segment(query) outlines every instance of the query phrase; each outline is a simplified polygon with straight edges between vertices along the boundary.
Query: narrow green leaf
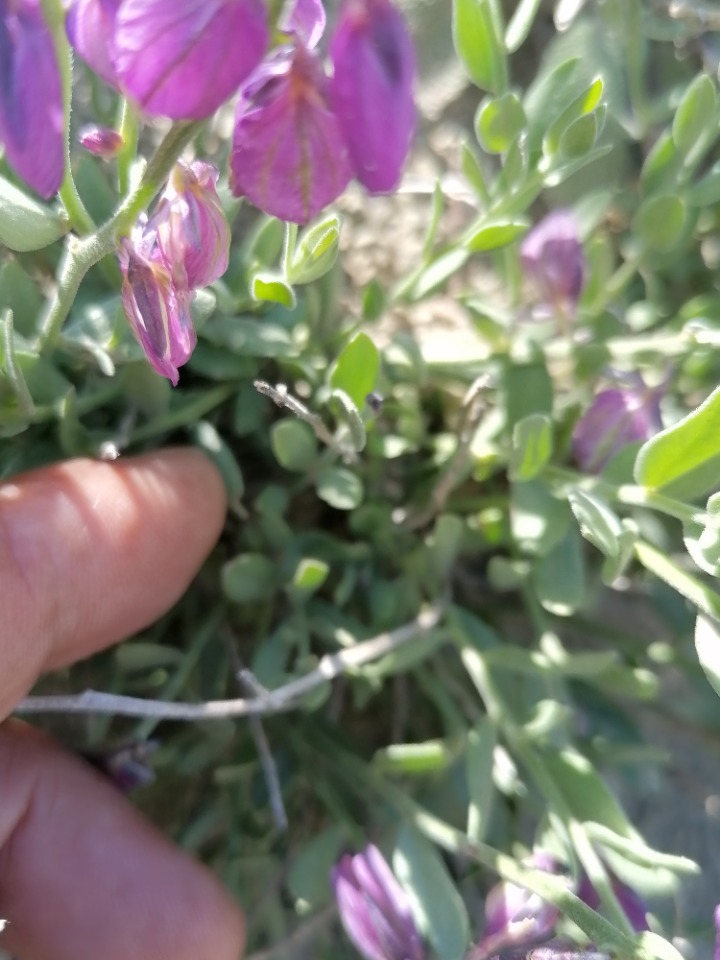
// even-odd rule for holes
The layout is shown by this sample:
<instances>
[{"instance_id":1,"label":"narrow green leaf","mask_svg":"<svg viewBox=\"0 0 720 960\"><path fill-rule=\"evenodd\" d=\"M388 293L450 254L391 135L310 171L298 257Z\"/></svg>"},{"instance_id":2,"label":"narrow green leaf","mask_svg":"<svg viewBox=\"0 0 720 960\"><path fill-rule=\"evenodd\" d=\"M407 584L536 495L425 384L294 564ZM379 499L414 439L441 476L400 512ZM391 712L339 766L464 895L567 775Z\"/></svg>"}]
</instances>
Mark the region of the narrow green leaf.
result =
<instances>
[{"instance_id":1,"label":"narrow green leaf","mask_svg":"<svg viewBox=\"0 0 720 960\"><path fill-rule=\"evenodd\" d=\"M289 309L295 308L297 301L292 287L280 276L268 273L258 273L252 278L251 287L251 295L255 301L276 303Z\"/></svg>"},{"instance_id":2,"label":"narrow green leaf","mask_svg":"<svg viewBox=\"0 0 720 960\"><path fill-rule=\"evenodd\" d=\"M506 54L500 28L500 13L496 0L453 0L452 17L452 30L454 46L459 59L472 81L480 88L495 94L503 92L507 82Z\"/></svg>"},{"instance_id":3,"label":"narrow green leaf","mask_svg":"<svg viewBox=\"0 0 720 960\"><path fill-rule=\"evenodd\" d=\"M509 468L509 476L512 481L527 481L536 477L551 458L553 445L551 418L547 414L538 413L527 416L515 424L513 431L513 437Z\"/></svg>"},{"instance_id":4,"label":"narrow green leaf","mask_svg":"<svg viewBox=\"0 0 720 960\"><path fill-rule=\"evenodd\" d=\"M431 740L420 743L404 743L392 744L375 752L373 763L377 768L386 773L406 775L424 775L445 771L454 759L455 753L444 740Z\"/></svg>"},{"instance_id":5,"label":"narrow green leaf","mask_svg":"<svg viewBox=\"0 0 720 960\"><path fill-rule=\"evenodd\" d=\"M490 818L495 790L493 778L494 752L497 741L496 732L492 723L486 718L468 734L466 771L469 801L467 819L467 834L472 842L481 842L484 838Z\"/></svg>"},{"instance_id":6,"label":"narrow green leaf","mask_svg":"<svg viewBox=\"0 0 720 960\"><path fill-rule=\"evenodd\" d=\"M538 558L533 569L532 580L538 599L545 609L557 616L569 616L581 605L585 598L586 589L584 563L580 539L576 527L570 527L563 538L546 554Z\"/></svg>"},{"instance_id":7,"label":"narrow green leaf","mask_svg":"<svg viewBox=\"0 0 720 960\"><path fill-rule=\"evenodd\" d=\"M508 52L513 53L519 49L529 35L541 4L542 0L519 0L514 13L507 28L505 35L505 45Z\"/></svg>"},{"instance_id":8,"label":"narrow green leaf","mask_svg":"<svg viewBox=\"0 0 720 960\"><path fill-rule=\"evenodd\" d=\"M440 960L462 960L470 939L469 921L464 904L440 856L433 845L413 827L404 825L399 832L392 860L395 872L410 900L414 916L422 933L426 936Z\"/></svg>"},{"instance_id":9,"label":"narrow green leaf","mask_svg":"<svg viewBox=\"0 0 720 960\"><path fill-rule=\"evenodd\" d=\"M559 150L562 136L572 123L592 112L598 105L603 93L603 83L602 78L598 76L557 116L548 129L543 139L543 153L552 158Z\"/></svg>"},{"instance_id":10,"label":"narrow green leaf","mask_svg":"<svg viewBox=\"0 0 720 960\"><path fill-rule=\"evenodd\" d=\"M616 558L619 552L619 540L623 530L619 518L603 499L596 494L573 488L568 495L569 504L578 523L581 534L607 557Z\"/></svg>"},{"instance_id":11,"label":"narrow green leaf","mask_svg":"<svg viewBox=\"0 0 720 960\"><path fill-rule=\"evenodd\" d=\"M677 108L672 127L672 137L677 150L686 157L705 133L707 126L716 121L717 101L715 86L707 74L700 73L690 84Z\"/></svg>"},{"instance_id":12,"label":"narrow green leaf","mask_svg":"<svg viewBox=\"0 0 720 960\"><path fill-rule=\"evenodd\" d=\"M585 157L592 149L598 136L598 116L596 111L574 120L563 132L558 145L558 153L565 161Z\"/></svg>"},{"instance_id":13,"label":"narrow green leaf","mask_svg":"<svg viewBox=\"0 0 720 960\"><path fill-rule=\"evenodd\" d=\"M478 228L472 228L466 243L467 248L474 252L487 252L501 248L513 242L526 232L529 225L526 220L484 220Z\"/></svg>"},{"instance_id":14,"label":"narrow green leaf","mask_svg":"<svg viewBox=\"0 0 720 960\"><path fill-rule=\"evenodd\" d=\"M289 587L292 597L306 599L318 590L323 585L329 574L330 568L326 562L320 559L307 557L301 560L296 569Z\"/></svg>"},{"instance_id":15,"label":"narrow green leaf","mask_svg":"<svg viewBox=\"0 0 720 960\"><path fill-rule=\"evenodd\" d=\"M684 480L684 492L686 496L697 495L717 486L717 472L713 469L709 475L699 475L700 469L707 465L714 467L716 458L720 457L720 388L716 390L697 408L681 420L652 438L641 447L636 460L634 474L637 483L652 488L659 488ZM699 481L693 483L693 474L699 476Z\"/></svg>"},{"instance_id":16,"label":"narrow green leaf","mask_svg":"<svg viewBox=\"0 0 720 960\"><path fill-rule=\"evenodd\" d=\"M376 346L367 334L360 332L346 345L332 367L330 373L329 382L333 389L343 391L352 401L358 409L363 409L367 395L374 390L380 366L380 357Z\"/></svg>"},{"instance_id":17,"label":"narrow green leaf","mask_svg":"<svg viewBox=\"0 0 720 960\"><path fill-rule=\"evenodd\" d=\"M349 396L343 390L333 389L330 400L334 406L336 414L339 410L341 420L348 429L353 449L357 452L361 452L365 447L367 439L365 425L358 409Z\"/></svg>"}]
</instances>

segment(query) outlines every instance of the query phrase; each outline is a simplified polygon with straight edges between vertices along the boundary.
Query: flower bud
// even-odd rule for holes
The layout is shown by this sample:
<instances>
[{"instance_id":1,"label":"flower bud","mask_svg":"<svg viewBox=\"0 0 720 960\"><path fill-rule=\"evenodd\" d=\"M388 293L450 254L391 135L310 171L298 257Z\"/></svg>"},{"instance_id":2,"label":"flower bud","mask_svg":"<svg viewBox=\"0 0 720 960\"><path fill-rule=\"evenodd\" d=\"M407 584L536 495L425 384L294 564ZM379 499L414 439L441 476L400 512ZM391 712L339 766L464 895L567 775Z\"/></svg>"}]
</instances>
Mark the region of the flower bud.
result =
<instances>
[{"instance_id":1,"label":"flower bud","mask_svg":"<svg viewBox=\"0 0 720 960\"><path fill-rule=\"evenodd\" d=\"M298 42L294 46L281 48L258 68L242 91L237 109L230 163L231 188L236 196L245 196L260 210L284 220L304 225L343 192L353 174L337 120L327 101L327 82L319 61L310 50Z\"/></svg>"},{"instance_id":2,"label":"flower bud","mask_svg":"<svg viewBox=\"0 0 720 960\"><path fill-rule=\"evenodd\" d=\"M143 216L129 238L122 238L119 255L123 276L121 299L128 322L154 369L177 385L179 378L178 370L190 357L197 341L190 313L191 291L187 284L182 266L168 262L157 241L156 232L149 227Z\"/></svg>"},{"instance_id":3,"label":"flower bud","mask_svg":"<svg viewBox=\"0 0 720 960\"><path fill-rule=\"evenodd\" d=\"M541 941L551 936L561 915L559 910L534 893L521 886L502 881L490 890L485 902L486 924L482 939L473 950L471 955L474 960L493 956L500 951L512 947L517 947ZM556 873L560 872L560 864L553 856L544 851L538 850L526 861L526 865L545 872Z\"/></svg>"},{"instance_id":4,"label":"flower bud","mask_svg":"<svg viewBox=\"0 0 720 960\"><path fill-rule=\"evenodd\" d=\"M115 22L121 0L72 0L69 7L66 22L66 31L70 44L81 58L104 80L112 86L117 86L117 78L113 60Z\"/></svg>"},{"instance_id":5,"label":"flower bud","mask_svg":"<svg viewBox=\"0 0 720 960\"><path fill-rule=\"evenodd\" d=\"M194 288L206 286L219 278L227 269L229 260L230 230L224 215L216 187L219 172L210 164L199 160L188 165L182 162L176 164L150 225L157 229L158 240L169 262L183 265L188 286Z\"/></svg>"},{"instance_id":6,"label":"flower bud","mask_svg":"<svg viewBox=\"0 0 720 960\"><path fill-rule=\"evenodd\" d=\"M630 444L645 441L663 428L659 405L661 391L648 388L637 374L632 386L606 389L597 394L589 409L580 417L573 430L572 447L575 458L582 469L588 473L600 473L609 462L623 449Z\"/></svg>"},{"instance_id":7,"label":"flower bud","mask_svg":"<svg viewBox=\"0 0 720 960\"><path fill-rule=\"evenodd\" d=\"M331 101L338 118L357 178L371 193L388 193L397 186L410 148L415 126L416 114L413 96L415 65L414 49L404 17L389 0L345 0L329 47L334 73L331 86Z\"/></svg>"},{"instance_id":8,"label":"flower bud","mask_svg":"<svg viewBox=\"0 0 720 960\"><path fill-rule=\"evenodd\" d=\"M556 210L547 215L525 237L521 245L520 252L522 266L527 276L533 284L543 304L565 314L574 314L584 284L586 268L584 253L579 237L577 225L572 214L565 210Z\"/></svg>"},{"instance_id":9,"label":"flower bud","mask_svg":"<svg viewBox=\"0 0 720 960\"><path fill-rule=\"evenodd\" d=\"M423 960L425 951L412 915L408 898L378 849L370 844L362 853L344 856L332 871L331 878L342 924L351 941L366 960Z\"/></svg>"},{"instance_id":10,"label":"flower bud","mask_svg":"<svg viewBox=\"0 0 720 960\"><path fill-rule=\"evenodd\" d=\"M128 794L155 781L155 774L147 760L159 744L155 741L138 741L126 743L116 748L86 751L82 751L82 757L109 778L122 793Z\"/></svg>"},{"instance_id":11,"label":"flower bud","mask_svg":"<svg viewBox=\"0 0 720 960\"><path fill-rule=\"evenodd\" d=\"M124 0L118 12L114 40L114 65L123 88L148 114L180 119L202 119L211 115L240 85L260 62L268 43L267 13L262 0Z\"/></svg>"},{"instance_id":12,"label":"flower bud","mask_svg":"<svg viewBox=\"0 0 720 960\"><path fill-rule=\"evenodd\" d=\"M123 145L123 139L120 133L113 129L101 127L94 125L85 125L78 133L78 142L86 149L95 156L105 159L110 159L117 155Z\"/></svg>"},{"instance_id":13,"label":"flower bud","mask_svg":"<svg viewBox=\"0 0 720 960\"><path fill-rule=\"evenodd\" d=\"M22 179L43 197L49 199L59 190L64 174L64 118L60 77L52 35L43 19L39 0L0 0L0 140L9 163Z\"/></svg>"}]
</instances>

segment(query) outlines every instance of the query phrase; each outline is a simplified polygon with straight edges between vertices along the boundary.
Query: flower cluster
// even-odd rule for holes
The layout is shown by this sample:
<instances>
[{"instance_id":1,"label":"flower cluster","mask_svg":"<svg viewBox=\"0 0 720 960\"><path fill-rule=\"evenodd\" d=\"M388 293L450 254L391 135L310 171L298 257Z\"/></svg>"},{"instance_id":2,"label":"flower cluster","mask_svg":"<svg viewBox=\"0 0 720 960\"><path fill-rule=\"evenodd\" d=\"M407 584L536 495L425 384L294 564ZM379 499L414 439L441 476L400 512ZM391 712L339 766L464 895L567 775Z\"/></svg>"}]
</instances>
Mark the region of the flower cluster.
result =
<instances>
[{"instance_id":1,"label":"flower cluster","mask_svg":"<svg viewBox=\"0 0 720 960\"><path fill-rule=\"evenodd\" d=\"M289 221L305 223L337 197L354 176L372 193L390 192L398 183L414 132L414 53L405 20L390 0L344 0L330 44L330 75L317 49L326 25L322 0L290 0L278 26L282 43L268 52L272 33L264 0L70 0L66 23L67 36L74 50L98 75L121 92L146 115L198 121L212 115L225 100L240 91L231 158L231 179L235 195L246 196L264 211ZM0 0L0 138L9 162L34 189L49 199L60 187L64 170L62 85L52 35L44 21L39 0ZM106 146L91 138L86 146L101 153Z\"/></svg>"},{"instance_id":2,"label":"flower cluster","mask_svg":"<svg viewBox=\"0 0 720 960\"><path fill-rule=\"evenodd\" d=\"M132 329L155 370L177 384L179 377L177 368L187 362L197 341L190 313L193 289L207 285L220 277L228 267L230 232L216 191L217 171L209 164L196 160L191 164L177 163L151 218L142 216L128 237L121 241L119 257L123 274L122 299L124 309Z\"/></svg>"}]
</instances>

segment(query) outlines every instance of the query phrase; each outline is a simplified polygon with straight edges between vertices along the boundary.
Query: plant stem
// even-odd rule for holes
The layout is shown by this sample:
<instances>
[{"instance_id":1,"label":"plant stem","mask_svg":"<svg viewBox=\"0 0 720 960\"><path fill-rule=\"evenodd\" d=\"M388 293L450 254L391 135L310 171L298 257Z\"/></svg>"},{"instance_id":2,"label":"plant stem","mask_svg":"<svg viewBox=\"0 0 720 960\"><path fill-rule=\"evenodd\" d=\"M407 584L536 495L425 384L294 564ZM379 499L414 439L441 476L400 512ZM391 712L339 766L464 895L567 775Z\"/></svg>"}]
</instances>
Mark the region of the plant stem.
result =
<instances>
[{"instance_id":1,"label":"plant stem","mask_svg":"<svg viewBox=\"0 0 720 960\"><path fill-rule=\"evenodd\" d=\"M130 174L132 163L135 158L138 138L138 124L137 117L133 108L127 99L123 99L119 119L118 130L124 143L117 156L117 175L118 191L121 196L127 195L130 190Z\"/></svg>"},{"instance_id":2,"label":"plant stem","mask_svg":"<svg viewBox=\"0 0 720 960\"><path fill-rule=\"evenodd\" d=\"M691 574L685 571L664 553L645 541L638 541L634 548L636 557L645 568L670 586L696 606L699 611L715 619L720 619L720 594Z\"/></svg>"}]
</instances>

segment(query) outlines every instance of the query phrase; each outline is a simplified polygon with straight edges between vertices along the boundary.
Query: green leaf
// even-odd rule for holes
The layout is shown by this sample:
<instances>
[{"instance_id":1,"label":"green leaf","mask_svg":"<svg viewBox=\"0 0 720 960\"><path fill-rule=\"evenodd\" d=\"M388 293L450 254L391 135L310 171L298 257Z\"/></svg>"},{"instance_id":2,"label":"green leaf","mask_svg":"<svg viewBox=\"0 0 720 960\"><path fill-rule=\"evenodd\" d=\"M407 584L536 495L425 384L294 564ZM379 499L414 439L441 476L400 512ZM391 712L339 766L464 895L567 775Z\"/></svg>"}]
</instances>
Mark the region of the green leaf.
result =
<instances>
[{"instance_id":1,"label":"green leaf","mask_svg":"<svg viewBox=\"0 0 720 960\"><path fill-rule=\"evenodd\" d=\"M425 268L420 272L411 290L410 299L414 302L423 298L441 286L451 277L461 269L467 261L469 256L469 250L463 247L451 249L440 254Z\"/></svg>"},{"instance_id":2,"label":"green leaf","mask_svg":"<svg viewBox=\"0 0 720 960\"><path fill-rule=\"evenodd\" d=\"M242 472L233 452L212 424L207 421L201 421L190 428L190 433L195 445L199 447L216 466L223 479L230 503L237 503L244 494L244 482Z\"/></svg>"},{"instance_id":3,"label":"green leaf","mask_svg":"<svg viewBox=\"0 0 720 960\"><path fill-rule=\"evenodd\" d=\"M686 221L686 206L683 200L674 193L648 197L639 208L633 222L633 231L642 242L648 251L659 252L666 252L675 247L682 237Z\"/></svg>"},{"instance_id":4,"label":"green leaf","mask_svg":"<svg viewBox=\"0 0 720 960\"><path fill-rule=\"evenodd\" d=\"M300 238L286 278L290 284L306 284L318 279L330 271L338 258L341 218L333 213L320 222L307 228Z\"/></svg>"},{"instance_id":5,"label":"green leaf","mask_svg":"<svg viewBox=\"0 0 720 960\"><path fill-rule=\"evenodd\" d=\"M258 273L253 276L251 283L251 295L255 301L276 303L289 309L294 309L297 303L293 289L281 276L270 273Z\"/></svg>"},{"instance_id":6,"label":"green leaf","mask_svg":"<svg viewBox=\"0 0 720 960\"><path fill-rule=\"evenodd\" d=\"M321 559L306 557L301 560L296 569L288 589L292 597L297 600L305 600L318 590L324 583L330 571L329 565Z\"/></svg>"},{"instance_id":7,"label":"green leaf","mask_svg":"<svg viewBox=\"0 0 720 960\"><path fill-rule=\"evenodd\" d=\"M508 52L513 53L518 50L529 35L541 4L542 0L519 0L514 13L507 28L505 35L505 45Z\"/></svg>"},{"instance_id":8,"label":"green leaf","mask_svg":"<svg viewBox=\"0 0 720 960\"><path fill-rule=\"evenodd\" d=\"M575 527L570 527L563 538L547 553L536 560L532 575L532 580L538 599L544 608L556 616L569 616L582 604L585 598L586 588L581 540Z\"/></svg>"},{"instance_id":9,"label":"green leaf","mask_svg":"<svg viewBox=\"0 0 720 960\"><path fill-rule=\"evenodd\" d=\"M332 467L324 470L317 476L315 484L318 497L332 507L341 510L353 510L361 503L364 495L363 486L360 478L348 470L343 468Z\"/></svg>"},{"instance_id":10,"label":"green leaf","mask_svg":"<svg viewBox=\"0 0 720 960\"><path fill-rule=\"evenodd\" d=\"M506 57L500 24L501 18L497 0L453 0L452 17L452 34L456 53L471 80L480 88L495 94L503 92L507 82L507 68Z\"/></svg>"},{"instance_id":11,"label":"green leaf","mask_svg":"<svg viewBox=\"0 0 720 960\"><path fill-rule=\"evenodd\" d=\"M512 485L510 514L513 537L522 551L535 555L544 555L550 552L565 535L570 522L571 513L566 503L555 497L544 483L536 480Z\"/></svg>"},{"instance_id":12,"label":"green leaf","mask_svg":"<svg viewBox=\"0 0 720 960\"><path fill-rule=\"evenodd\" d=\"M527 416L516 423L513 430L513 442L509 466L509 476L512 481L527 481L533 479L551 459L553 445L551 417L541 413L535 413Z\"/></svg>"},{"instance_id":13,"label":"green leaf","mask_svg":"<svg viewBox=\"0 0 720 960\"><path fill-rule=\"evenodd\" d=\"M558 153L565 160L578 159L586 156L592 149L596 141L599 132L598 113L594 112L574 120L563 132L558 147Z\"/></svg>"},{"instance_id":14,"label":"green leaf","mask_svg":"<svg viewBox=\"0 0 720 960\"><path fill-rule=\"evenodd\" d=\"M346 826L336 823L310 838L292 862L287 878L287 887L294 898L312 907L321 906L327 902L330 894L328 879L332 868L339 858L348 839Z\"/></svg>"},{"instance_id":15,"label":"green leaf","mask_svg":"<svg viewBox=\"0 0 720 960\"><path fill-rule=\"evenodd\" d=\"M478 228L472 228L465 245L473 252L488 252L506 246L516 240L526 232L529 225L526 220L483 220Z\"/></svg>"},{"instance_id":16,"label":"green leaf","mask_svg":"<svg viewBox=\"0 0 720 960\"><path fill-rule=\"evenodd\" d=\"M543 141L543 153L547 156L552 157L559 151L563 135L574 122L591 113L599 104L603 91L603 83L602 78L598 76L556 117L546 132Z\"/></svg>"},{"instance_id":17,"label":"green leaf","mask_svg":"<svg viewBox=\"0 0 720 960\"><path fill-rule=\"evenodd\" d=\"M677 491L682 488L682 496L690 498L717 487L718 463L720 456L720 388L716 390L696 409L677 423L653 437L642 446L637 456L634 472L636 483L652 488L666 487L672 483L674 495L680 495Z\"/></svg>"},{"instance_id":18,"label":"green leaf","mask_svg":"<svg viewBox=\"0 0 720 960\"><path fill-rule=\"evenodd\" d=\"M720 694L720 621L700 613L696 618L695 631L695 646L699 662L709 682L719 696Z\"/></svg>"},{"instance_id":19,"label":"green leaf","mask_svg":"<svg viewBox=\"0 0 720 960\"><path fill-rule=\"evenodd\" d=\"M656 933L646 930L638 933L638 948L642 951L644 955L656 958L656 960L684 960L683 956L670 941Z\"/></svg>"},{"instance_id":20,"label":"green leaf","mask_svg":"<svg viewBox=\"0 0 720 960\"><path fill-rule=\"evenodd\" d=\"M691 83L685 93L676 111L672 127L672 139L679 153L686 157L705 134L708 125L716 122L717 102L715 87L708 74L700 73Z\"/></svg>"},{"instance_id":21,"label":"green leaf","mask_svg":"<svg viewBox=\"0 0 720 960\"><path fill-rule=\"evenodd\" d=\"M527 149L532 152L541 147L545 134L573 99L573 93L583 81L583 64L579 57L571 57L554 66L550 72L541 72L528 90L523 103L529 124Z\"/></svg>"},{"instance_id":22,"label":"green leaf","mask_svg":"<svg viewBox=\"0 0 720 960\"><path fill-rule=\"evenodd\" d=\"M269 358L293 356L298 352L287 330L284 326L267 318L257 320L245 317L233 317L215 315L202 329L201 336L216 345L225 347L234 352L255 357Z\"/></svg>"},{"instance_id":23,"label":"green leaf","mask_svg":"<svg viewBox=\"0 0 720 960\"><path fill-rule=\"evenodd\" d=\"M270 438L274 455L278 461L285 469L302 473L307 472L315 462L317 455L317 440L314 433L308 424L298 420L287 418L279 421L272 425Z\"/></svg>"},{"instance_id":24,"label":"green leaf","mask_svg":"<svg viewBox=\"0 0 720 960\"><path fill-rule=\"evenodd\" d=\"M681 166L682 159L675 145L670 131L663 131L647 155L642 167L640 176L642 185L646 194L655 194L671 189L676 183L678 172Z\"/></svg>"},{"instance_id":25,"label":"green leaf","mask_svg":"<svg viewBox=\"0 0 720 960\"><path fill-rule=\"evenodd\" d=\"M353 402L357 408L362 409L365 405L366 396L374 390L380 368L380 358L378 350L368 335L360 332L346 345L332 367L330 373L330 386L334 389L343 391Z\"/></svg>"},{"instance_id":26,"label":"green leaf","mask_svg":"<svg viewBox=\"0 0 720 960\"><path fill-rule=\"evenodd\" d=\"M543 359L533 362L508 364L504 367L502 384L507 424L509 429L525 417L537 413L552 414L553 402L553 383Z\"/></svg>"},{"instance_id":27,"label":"green leaf","mask_svg":"<svg viewBox=\"0 0 720 960\"><path fill-rule=\"evenodd\" d=\"M688 204L692 206L703 207L712 205L720 201L720 162L717 162L710 170L707 174L694 184L687 191L686 196Z\"/></svg>"},{"instance_id":28,"label":"green leaf","mask_svg":"<svg viewBox=\"0 0 720 960\"><path fill-rule=\"evenodd\" d=\"M487 99L479 106L475 119L475 131L479 144L489 153L503 153L509 149L525 128L526 118L521 102L515 94L507 93L498 98Z\"/></svg>"},{"instance_id":29,"label":"green leaf","mask_svg":"<svg viewBox=\"0 0 720 960\"><path fill-rule=\"evenodd\" d=\"M468 734L466 772L469 801L467 819L467 834L471 842L483 842L490 818L495 790L493 778L494 752L497 741L496 731L490 720L485 718Z\"/></svg>"},{"instance_id":30,"label":"green leaf","mask_svg":"<svg viewBox=\"0 0 720 960\"><path fill-rule=\"evenodd\" d=\"M329 400L340 420L347 428L353 448L357 453L365 448L367 438L365 424L357 407L346 393L342 390L334 389Z\"/></svg>"},{"instance_id":31,"label":"green leaf","mask_svg":"<svg viewBox=\"0 0 720 960\"><path fill-rule=\"evenodd\" d=\"M684 543L689 555L699 568L711 575L716 577L720 576L720 530L715 522L704 525L695 523L685 525L683 535Z\"/></svg>"},{"instance_id":32,"label":"green leaf","mask_svg":"<svg viewBox=\"0 0 720 960\"><path fill-rule=\"evenodd\" d=\"M469 921L464 904L440 856L432 844L413 827L406 825L400 829L392 859L394 870L410 901L414 916L420 930L426 937L440 960L462 960L470 939Z\"/></svg>"},{"instance_id":33,"label":"green leaf","mask_svg":"<svg viewBox=\"0 0 720 960\"><path fill-rule=\"evenodd\" d=\"M455 754L444 740L432 740L420 743L399 743L377 750L373 758L373 765L384 773L399 775L424 775L445 771L453 761Z\"/></svg>"},{"instance_id":34,"label":"green leaf","mask_svg":"<svg viewBox=\"0 0 720 960\"><path fill-rule=\"evenodd\" d=\"M570 506L577 521L582 535L607 557L616 558L619 552L619 540L623 530L619 518L603 499L596 494L574 489L568 495Z\"/></svg>"},{"instance_id":35,"label":"green leaf","mask_svg":"<svg viewBox=\"0 0 720 960\"><path fill-rule=\"evenodd\" d=\"M9 259L0 268L0 303L3 308L8 308L12 310L15 330L23 336L32 336L36 331L37 323L43 307L43 299L36 284L17 260Z\"/></svg>"},{"instance_id":36,"label":"green leaf","mask_svg":"<svg viewBox=\"0 0 720 960\"><path fill-rule=\"evenodd\" d=\"M68 219L60 214L57 210L38 202L0 175L0 244L14 251L21 252L35 251L48 246L68 232L70 225Z\"/></svg>"},{"instance_id":37,"label":"green leaf","mask_svg":"<svg viewBox=\"0 0 720 960\"><path fill-rule=\"evenodd\" d=\"M255 553L245 553L237 556L224 564L221 571L221 581L224 594L230 601L242 604L266 600L272 597L278 585L278 566L264 555Z\"/></svg>"},{"instance_id":38,"label":"green leaf","mask_svg":"<svg viewBox=\"0 0 720 960\"><path fill-rule=\"evenodd\" d=\"M462 542L465 524L461 518L451 514L442 514L437 518L430 543L431 559L434 573L441 580L445 580L449 575L457 558Z\"/></svg>"}]
</instances>

